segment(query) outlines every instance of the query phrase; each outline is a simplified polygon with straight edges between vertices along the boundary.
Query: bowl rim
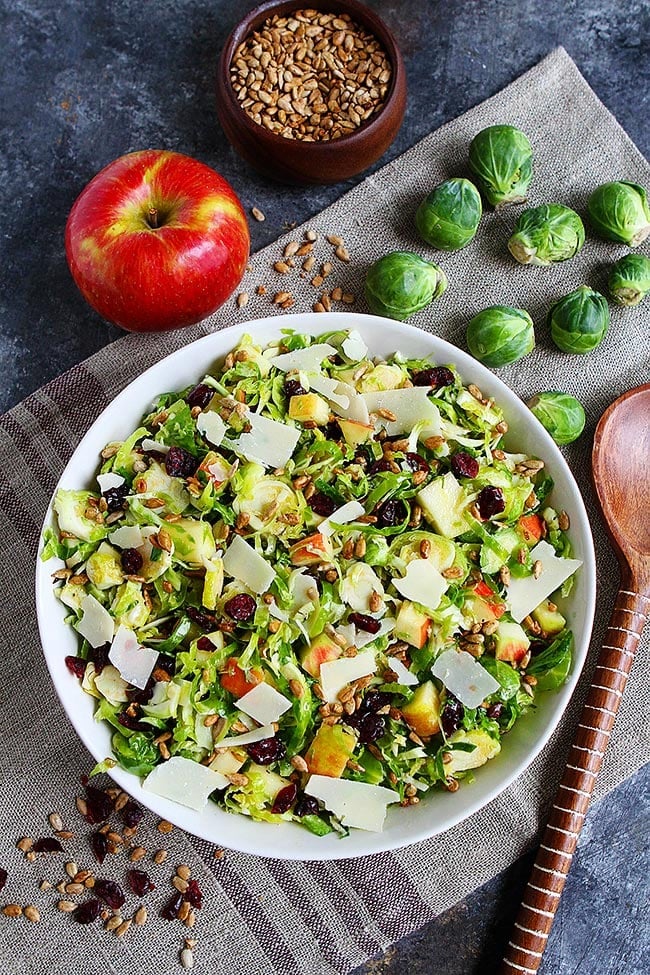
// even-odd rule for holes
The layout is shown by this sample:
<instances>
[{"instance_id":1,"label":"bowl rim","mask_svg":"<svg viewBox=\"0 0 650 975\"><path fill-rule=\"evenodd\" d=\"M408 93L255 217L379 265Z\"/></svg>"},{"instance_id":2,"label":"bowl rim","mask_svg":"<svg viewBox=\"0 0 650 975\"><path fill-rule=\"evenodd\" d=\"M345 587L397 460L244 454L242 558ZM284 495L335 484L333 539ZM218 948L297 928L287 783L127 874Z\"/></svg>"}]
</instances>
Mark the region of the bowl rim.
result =
<instances>
[{"instance_id":1,"label":"bowl rim","mask_svg":"<svg viewBox=\"0 0 650 975\"><path fill-rule=\"evenodd\" d=\"M383 46L393 69L386 97L380 108L366 121L350 133L333 140L307 142L303 140L286 139L253 121L241 107L232 87L229 69L237 48L260 23L272 16L276 10L288 7L299 9L305 5L309 9L308 0L266 0L248 12L233 28L224 43L217 65L217 100L224 93L237 124L241 124L250 135L258 140L263 133L263 139L276 147L299 146L302 151L314 155L340 146L352 150L381 128L385 112L393 103L399 91L398 84L406 86L406 72L402 56L394 34L379 14L358 0L331 0L331 6L341 5L341 12L357 15L374 34ZM319 9L321 4L327 5L330 0L314 0L313 9Z\"/></svg>"},{"instance_id":2,"label":"bowl rim","mask_svg":"<svg viewBox=\"0 0 650 975\"><path fill-rule=\"evenodd\" d=\"M166 355L137 376L109 403L86 431L62 472L49 501L40 534L36 558L35 589L37 619L44 658L61 705L79 738L98 763L106 757L105 748L96 740L94 711L87 720L82 709L71 708L65 699L83 692L78 682L66 683L71 676L65 667L56 633L72 633L61 617L55 624L47 616L47 602L52 600L51 560L42 563L43 532L52 522L52 504L57 490L82 457L87 462L86 447L120 411L122 405L131 407L135 386L144 410L148 397L143 393L157 373L169 371L176 360L185 357L208 367L246 333L264 342L281 334L282 329L297 328L314 337L340 328L387 329L414 338L423 346L422 356L430 355L441 361L454 362L465 383L474 375L491 396L493 391L507 412L510 407L535 430L536 437L544 443L544 459L552 462L554 472L559 468L572 494L573 540L579 539L583 564L580 575L582 581L584 629L575 635L576 650L570 679L547 701L548 717L532 746L506 770L500 765L496 783L478 795L466 786L466 803L459 809L419 827L405 821L395 835L353 830L344 843L312 841L305 851L306 839L296 843L295 823L275 825L271 832L267 823L257 823L244 816L236 816L214 807L222 816L216 831L207 828L213 820L205 815L210 806L199 813L143 789L141 779L116 765L107 772L112 779L145 807L193 835L239 852L287 861L318 861L348 859L399 849L440 834L466 820L499 796L530 767L556 730L564 716L587 659L594 617L596 586L596 562L589 519L576 480L555 442L514 392L499 377L457 346L417 326L363 313L331 313L326 316L311 312L257 318L212 332ZM232 824L237 836L228 836L228 820L244 820L243 824ZM261 841L255 838L260 828L264 830ZM221 347L218 351L209 351L214 344ZM155 385L150 391L151 397L157 393Z\"/></svg>"}]
</instances>

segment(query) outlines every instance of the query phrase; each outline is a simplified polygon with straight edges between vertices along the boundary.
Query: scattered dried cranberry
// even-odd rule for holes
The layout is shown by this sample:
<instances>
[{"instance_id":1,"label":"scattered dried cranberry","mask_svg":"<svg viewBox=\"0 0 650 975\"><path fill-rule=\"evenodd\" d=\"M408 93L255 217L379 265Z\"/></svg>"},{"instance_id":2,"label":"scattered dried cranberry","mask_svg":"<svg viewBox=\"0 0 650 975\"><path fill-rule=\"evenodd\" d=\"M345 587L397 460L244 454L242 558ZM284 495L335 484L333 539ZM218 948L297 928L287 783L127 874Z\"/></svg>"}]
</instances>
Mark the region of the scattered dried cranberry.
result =
<instances>
[{"instance_id":1,"label":"scattered dried cranberry","mask_svg":"<svg viewBox=\"0 0 650 975\"><path fill-rule=\"evenodd\" d=\"M339 423L335 420L330 420L323 428L324 433L327 440L338 442L342 439L342 431Z\"/></svg>"},{"instance_id":2,"label":"scattered dried cranberry","mask_svg":"<svg viewBox=\"0 0 650 975\"><path fill-rule=\"evenodd\" d=\"M124 571L127 575L137 575L143 564L143 558L140 552L134 548L127 548L122 551L121 556L121 564Z\"/></svg>"},{"instance_id":3,"label":"scattered dried cranberry","mask_svg":"<svg viewBox=\"0 0 650 975\"><path fill-rule=\"evenodd\" d=\"M48 853L61 852L63 848L60 842L56 839L52 837L43 837L35 841L32 848L33 852L38 853Z\"/></svg>"},{"instance_id":4,"label":"scattered dried cranberry","mask_svg":"<svg viewBox=\"0 0 650 975\"><path fill-rule=\"evenodd\" d=\"M144 816L144 811L133 799L129 799L128 801L121 810L121 816L125 826L129 828L136 828Z\"/></svg>"},{"instance_id":5,"label":"scattered dried cranberry","mask_svg":"<svg viewBox=\"0 0 650 975\"><path fill-rule=\"evenodd\" d=\"M296 798L297 794L297 787L295 783L291 783L279 791L276 796L271 811L274 814L282 814L288 811Z\"/></svg>"},{"instance_id":6,"label":"scattered dried cranberry","mask_svg":"<svg viewBox=\"0 0 650 975\"><path fill-rule=\"evenodd\" d=\"M116 910L123 906L126 898L122 889L116 882L103 878L96 878L93 889L93 893L103 899L112 909Z\"/></svg>"},{"instance_id":7,"label":"scattered dried cranberry","mask_svg":"<svg viewBox=\"0 0 650 975\"><path fill-rule=\"evenodd\" d=\"M371 475L378 473L391 471L392 467L392 462L384 456L372 463L368 469L368 473Z\"/></svg>"},{"instance_id":8,"label":"scattered dried cranberry","mask_svg":"<svg viewBox=\"0 0 650 975\"><path fill-rule=\"evenodd\" d=\"M185 891L183 899L189 903L193 907L200 910L202 906L202 892L196 880L192 879L188 884L187 890Z\"/></svg>"},{"instance_id":9,"label":"scattered dried cranberry","mask_svg":"<svg viewBox=\"0 0 650 975\"><path fill-rule=\"evenodd\" d=\"M155 885L151 881L149 875L144 871L136 869L131 869L126 873L131 891L139 897L143 897L149 892L155 889Z\"/></svg>"},{"instance_id":10,"label":"scattered dried cranberry","mask_svg":"<svg viewBox=\"0 0 650 975\"><path fill-rule=\"evenodd\" d=\"M214 644L208 637L204 636L199 638L197 642L197 649L203 652L213 652L215 648Z\"/></svg>"},{"instance_id":11,"label":"scattered dried cranberry","mask_svg":"<svg viewBox=\"0 0 650 975\"><path fill-rule=\"evenodd\" d=\"M390 704L390 695L385 692L371 690L366 692L359 709L361 713L371 712L375 712Z\"/></svg>"},{"instance_id":12,"label":"scattered dried cranberry","mask_svg":"<svg viewBox=\"0 0 650 975\"><path fill-rule=\"evenodd\" d=\"M427 460L417 453L411 452L406 452L404 460L408 469L413 472L422 471L428 474L432 471Z\"/></svg>"},{"instance_id":13,"label":"scattered dried cranberry","mask_svg":"<svg viewBox=\"0 0 650 975\"><path fill-rule=\"evenodd\" d=\"M197 466L197 461L195 457L183 448L174 446L170 448L165 460L165 470L169 476L181 477L186 478L194 474Z\"/></svg>"},{"instance_id":14,"label":"scattered dried cranberry","mask_svg":"<svg viewBox=\"0 0 650 975\"><path fill-rule=\"evenodd\" d=\"M383 736L385 732L385 721L384 716L371 712L362 715L355 726L359 734L359 742L362 744L368 744L372 743Z\"/></svg>"},{"instance_id":15,"label":"scattered dried cranberry","mask_svg":"<svg viewBox=\"0 0 650 975\"><path fill-rule=\"evenodd\" d=\"M124 500L128 493L128 486L125 484L118 487L111 488L102 493L107 505L107 511L110 513L122 509L123 507Z\"/></svg>"},{"instance_id":16,"label":"scattered dried cranberry","mask_svg":"<svg viewBox=\"0 0 650 975\"><path fill-rule=\"evenodd\" d=\"M89 824L96 824L105 822L109 817L113 809L114 803L110 796L105 792L91 785L86 785L86 791L87 813L86 818Z\"/></svg>"},{"instance_id":17,"label":"scattered dried cranberry","mask_svg":"<svg viewBox=\"0 0 650 975\"><path fill-rule=\"evenodd\" d=\"M74 912L74 918L78 923L87 924L96 920L100 915L102 908L101 901L97 899L91 899L79 905Z\"/></svg>"},{"instance_id":18,"label":"scattered dried cranberry","mask_svg":"<svg viewBox=\"0 0 650 975\"><path fill-rule=\"evenodd\" d=\"M120 724L121 725L131 731L144 732L150 730L151 726L147 726L141 723L136 715L129 713L129 709L125 709L117 714L117 719Z\"/></svg>"},{"instance_id":19,"label":"scattered dried cranberry","mask_svg":"<svg viewBox=\"0 0 650 975\"><path fill-rule=\"evenodd\" d=\"M504 708L503 703L494 703L488 707L487 712L488 717L494 720L498 720L501 716L503 712Z\"/></svg>"},{"instance_id":20,"label":"scattered dried cranberry","mask_svg":"<svg viewBox=\"0 0 650 975\"><path fill-rule=\"evenodd\" d=\"M377 518L377 527L380 528L394 527L404 521L407 516L407 510L404 502L398 499L390 499L375 509L375 513Z\"/></svg>"},{"instance_id":21,"label":"scattered dried cranberry","mask_svg":"<svg viewBox=\"0 0 650 975\"><path fill-rule=\"evenodd\" d=\"M501 488L492 486L486 486L481 491L478 496L476 501L481 518L487 519L504 511L505 509L505 499Z\"/></svg>"},{"instance_id":22,"label":"scattered dried cranberry","mask_svg":"<svg viewBox=\"0 0 650 975\"><path fill-rule=\"evenodd\" d=\"M4 887L8 877L8 873L4 868L0 868L0 892Z\"/></svg>"},{"instance_id":23,"label":"scattered dried cranberry","mask_svg":"<svg viewBox=\"0 0 650 975\"><path fill-rule=\"evenodd\" d=\"M251 595L244 593L240 593L230 599L225 603L224 608L225 612L234 620L238 622L245 622L249 620L254 616L256 609L256 601Z\"/></svg>"},{"instance_id":24,"label":"scattered dried cranberry","mask_svg":"<svg viewBox=\"0 0 650 975\"><path fill-rule=\"evenodd\" d=\"M251 744L247 746L247 752L251 759L258 764L263 765L268 765L285 757L286 753L286 748L282 740L278 736L273 736Z\"/></svg>"},{"instance_id":25,"label":"scattered dried cranberry","mask_svg":"<svg viewBox=\"0 0 650 975\"><path fill-rule=\"evenodd\" d=\"M108 655L112 646L109 642L96 648L91 648L89 655L90 659L93 663L95 668L95 674L100 675L104 668L109 662Z\"/></svg>"},{"instance_id":26,"label":"scattered dried cranberry","mask_svg":"<svg viewBox=\"0 0 650 975\"><path fill-rule=\"evenodd\" d=\"M454 733L459 728L464 716L464 707L455 697L449 696L442 710L440 721L443 732L447 737Z\"/></svg>"},{"instance_id":27,"label":"scattered dried cranberry","mask_svg":"<svg viewBox=\"0 0 650 975\"><path fill-rule=\"evenodd\" d=\"M476 478L479 470L479 463L476 459L466 452L461 451L454 454L451 458L451 471L458 477Z\"/></svg>"},{"instance_id":28,"label":"scattered dried cranberry","mask_svg":"<svg viewBox=\"0 0 650 975\"><path fill-rule=\"evenodd\" d=\"M351 612L348 617L348 621L360 629L361 629L372 634L378 633L381 627L380 621L368 615L356 612Z\"/></svg>"},{"instance_id":29,"label":"scattered dried cranberry","mask_svg":"<svg viewBox=\"0 0 650 975\"><path fill-rule=\"evenodd\" d=\"M306 391L298 380L292 379L286 379L284 386L284 392L287 397L298 396L306 394Z\"/></svg>"},{"instance_id":30,"label":"scattered dried cranberry","mask_svg":"<svg viewBox=\"0 0 650 975\"><path fill-rule=\"evenodd\" d=\"M309 505L316 514L323 517L328 517L336 510L337 506L336 502L332 498L321 492L316 492L309 500Z\"/></svg>"},{"instance_id":31,"label":"scattered dried cranberry","mask_svg":"<svg viewBox=\"0 0 650 975\"><path fill-rule=\"evenodd\" d=\"M294 808L294 815L301 817L309 815L317 815L320 811L319 805L317 801L314 797L303 795L297 802Z\"/></svg>"},{"instance_id":32,"label":"scattered dried cranberry","mask_svg":"<svg viewBox=\"0 0 650 975\"><path fill-rule=\"evenodd\" d=\"M179 893L172 896L165 906L161 910L160 915L163 919L171 921L175 920L182 905L184 900L183 893Z\"/></svg>"},{"instance_id":33,"label":"scattered dried cranberry","mask_svg":"<svg viewBox=\"0 0 650 975\"><path fill-rule=\"evenodd\" d=\"M96 859L101 864L103 863L108 851L108 842L105 834L101 833L99 830L90 835L90 844Z\"/></svg>"},{"instance_id":34,"label":"scattered dried cranberry","mask_svg":"<svg viewBox=\"0 0 650 975\"><path fill-rule=\"evenodd\" d=\"M413 374L412 379L415 386L428 386L434 388L438 388L453 385L455 380L452 371L445 367L434 367L419 371Z\"/></svg>"},{"instance_id":35,"label":"scattered dried cranberry","mask_svg":"<svg viewBox=\"0 0 650 975\"><path fill-rule=\"evenodd\" d=\"M186 397L186 401L191 408L198 407L204 409L209 403L215 392L213 388L206 384L201 383L195 386Z\"/></svg>"},{"instance_id":36,"label":"scattered dried cranberry","mask_svg":"<svg viewBox=\"0 0 650 975\"><path fill-rule=\"evenodd\" d=\"M216 617L210 614L189 606L185 611L188 617L200 627L206 630L213 630L216 625Z\"/></svg>"},{"instance_id":37,"label":"scattered dried cranberry","mask_svg":"<svg viewBox=\"0 0 650 975\"><path fill-rule=\"evenodd\" d=\"M75 676L80 679L82 679L85 673L87 662L82 658L77 656L67 655L65 658L65 664L68 670Z\"/></svg>"}]
</instances>

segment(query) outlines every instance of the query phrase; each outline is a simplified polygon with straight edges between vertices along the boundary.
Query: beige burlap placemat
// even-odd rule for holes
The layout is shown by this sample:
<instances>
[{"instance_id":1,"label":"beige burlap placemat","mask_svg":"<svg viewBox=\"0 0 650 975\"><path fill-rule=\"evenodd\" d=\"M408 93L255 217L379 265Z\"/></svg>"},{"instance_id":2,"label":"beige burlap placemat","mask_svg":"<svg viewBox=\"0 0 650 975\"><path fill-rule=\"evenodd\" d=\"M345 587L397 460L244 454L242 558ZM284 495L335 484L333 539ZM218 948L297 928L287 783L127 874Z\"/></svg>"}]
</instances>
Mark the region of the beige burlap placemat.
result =
<instances>
[{"instance_id":1,"label":"beige burlap placemat","mask_svg":"<svg viewBox=\"0 0 650 975\"><path fill-rule=\"evenodd\" d=\"M196 966L200 971L257 975L333 975L343 973L435 916L505 868L533 842L555 785L617 585L617 567L605 541L588 478L591 435L598 416L620 392L650 379L650 343L645 309L616 310L605 344L590 356L564 356L552 347L543 314L552 300L583 282L604 289L605 266L625 250L590 239L578 258L552 269L518 267L505 248L517 212L487 213L475 242L464 251L440 257L451 282L445 298L412 321L462 346L467 319L485 305L500 302L528 308L536 322L537 351L500 374L523 398L545 388L561 387L581 397L588 413L588 429L567 454L593 516L600 586L591 660L561 729L526 774L482 811L440 837L394 853L338 863L283 863L230 852L215 861L212 847L177 830L161 836L151 815L139 826L138 840L148 853L139 865L150 872L157 888L145 898L150 921L119 939L96 923L85 928L54 908L61 895L54 890L39 890L39 881L61 882L64 860L75 858L80 868L96 868L88 844L89 829L73 807L81 776L93 764L62 712L41 656L33 605L33 562L39 528L50 496L63 467L87 426L125 384L163 355L213 329L280 311L267 296L255 296L256 285L293 292L296 310L309 310L318 293L297 271L277 280L270 268L285 241L255 255L244 285L252 299L242 311L232 302L205 324L170 336L125 336L33 395L1 419L0 537L2 546L0 762L0 863L9 873L0 901L39 907L41 923L0 916L0 969L37 975L167 975L178 971L183 935L196 937ZM413 209L423 194L443 177L466 174L467 148L471 137L485 125L508 121L525 129L535 148L536 172L530 202L563 202L582 211L591 188L608 179L622 178L649 183L648 164L590 89L564 50L558 50L505 90L434 133L368 179L309 223L321 235L316 251L319 261L332 257L324 234L341 234L353 258L348 265L337 262L326 286L354 294L360 310L364 268L384 252L398 248L425 251L413 234ZM650 759L646 721L650 665L647 640L642 642L596 791L601 797ZM168 897L173 866L189 863L205 894L194 931L159 917L160 906ZM51 835L45 816L57 808L76 836L64 842L66 853L29 861L13 846L17 837ZM126 859L116 854L97 872L124 881ZM170 852L166 865L152 864L151 853L162 846ZM140 902L131 896L122 912L128 918ZM300 227L285 239L302 239Z\"/></svg>"}]
</instances>

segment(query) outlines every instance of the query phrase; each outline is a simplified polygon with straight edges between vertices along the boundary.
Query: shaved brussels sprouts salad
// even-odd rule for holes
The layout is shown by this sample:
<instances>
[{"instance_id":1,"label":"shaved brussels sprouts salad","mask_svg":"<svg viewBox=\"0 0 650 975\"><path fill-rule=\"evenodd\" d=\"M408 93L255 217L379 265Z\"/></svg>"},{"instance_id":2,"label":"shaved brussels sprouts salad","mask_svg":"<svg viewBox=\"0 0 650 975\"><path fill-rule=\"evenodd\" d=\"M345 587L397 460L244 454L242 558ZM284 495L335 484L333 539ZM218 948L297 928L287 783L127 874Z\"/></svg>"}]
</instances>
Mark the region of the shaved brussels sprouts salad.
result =
<instances>
[{"instance_id":1,"label":"shaved brussels sprouts salad","mask_svg":"<svg viewBox=\"0 0 650 975\"><path fill-rule=\"evenodd\" d=\"M569 592L579 561L571 558L567 516L550 505L553 483L541 459L509 451L502 443L508 427L499 406L471 384L466 387L453 366L395 355L374 360L359 332L338 331L312 337L287 331L263 349L248 336L195 386L159 396L137 430L104 448L96 487L56 492L54 527L46 530L42 559L59 558L65 565L53 573L55 592L79 638L78 655L65 657L69 669L96 700L96 718L111 725L113 755L97 768L119 765L144 779L143 787L200 811L211 800L227 811L269 822L294 821L318 835L358 828L380 830L388 804L415 805L430 790L454 791L500 751L502 737L535 705L538 692L560 688L572 668L573 637L557 604Z\"/></svg>"}]
</instances>

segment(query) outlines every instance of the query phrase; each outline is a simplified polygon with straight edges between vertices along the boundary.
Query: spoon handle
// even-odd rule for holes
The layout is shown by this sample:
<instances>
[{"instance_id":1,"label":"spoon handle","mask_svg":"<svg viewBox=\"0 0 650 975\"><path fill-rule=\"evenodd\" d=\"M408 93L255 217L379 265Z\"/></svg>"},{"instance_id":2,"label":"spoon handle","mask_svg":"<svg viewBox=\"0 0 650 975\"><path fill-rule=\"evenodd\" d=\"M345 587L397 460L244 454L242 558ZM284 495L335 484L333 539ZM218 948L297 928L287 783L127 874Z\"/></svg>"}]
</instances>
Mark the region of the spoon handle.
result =
<instances>
[{"instance_id":1,"label":"spoon handle","mask_svg":"<svg viewBox=\"0 0 650 975\"><path fill-rule=\"evenodd\" d=\"M575 849L631 667L635 651L650 609L650 595L635 592L632 582L625 580L617 595L613 612L563 775L521 904L498 975L534 975L539 968Z\"/></svg>"}]
</instances>

